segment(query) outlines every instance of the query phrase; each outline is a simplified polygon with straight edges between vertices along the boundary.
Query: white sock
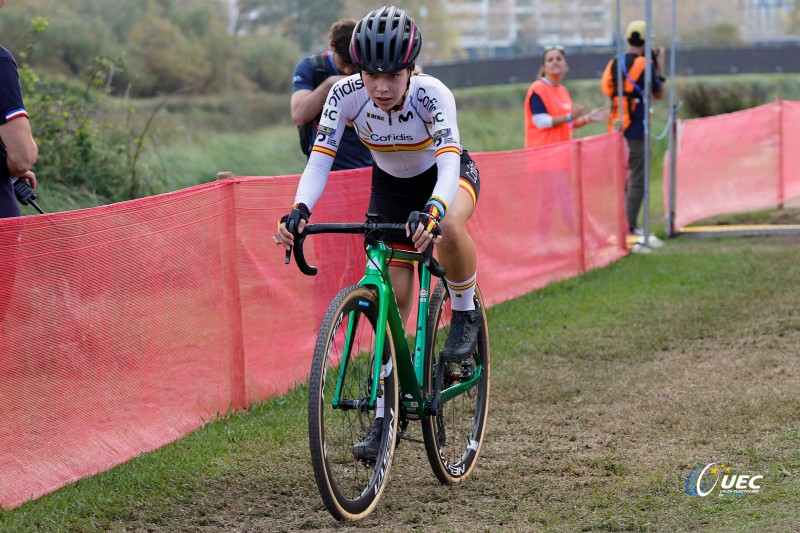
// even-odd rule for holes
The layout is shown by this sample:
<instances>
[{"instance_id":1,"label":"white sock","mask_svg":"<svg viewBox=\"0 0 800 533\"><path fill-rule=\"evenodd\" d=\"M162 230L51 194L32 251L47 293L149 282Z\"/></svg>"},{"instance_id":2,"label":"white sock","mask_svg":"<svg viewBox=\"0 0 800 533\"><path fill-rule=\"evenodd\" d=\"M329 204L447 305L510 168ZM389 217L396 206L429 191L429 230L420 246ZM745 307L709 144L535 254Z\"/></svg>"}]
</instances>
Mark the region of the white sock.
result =
<instances>
[{"instance_id":1,"label":"white sock","mask_svg":"<svg viewBox=\"0 0 800 533\"><path fill-rule=\"evenodd\" d=\"M375 418L383 418L384 414L384 407L385 401L384 394L384 378L389 375L392 369L391 361L389 363L382 365L382 368L380 378L380 395L376 399L376 411Z\"/></svg>"},{"instance_id":2,"label":"white sock","mask_svg":"<svg viewBox=\"0 0 800 533\"><path fill-rule=\"evenodd\" d=\"M475 309L474 298L477 272L465 281L459 282L454 282L445 278L449 292L451 301L451 308L455 311L470 311Z\"/></svg>"}]
</instances>

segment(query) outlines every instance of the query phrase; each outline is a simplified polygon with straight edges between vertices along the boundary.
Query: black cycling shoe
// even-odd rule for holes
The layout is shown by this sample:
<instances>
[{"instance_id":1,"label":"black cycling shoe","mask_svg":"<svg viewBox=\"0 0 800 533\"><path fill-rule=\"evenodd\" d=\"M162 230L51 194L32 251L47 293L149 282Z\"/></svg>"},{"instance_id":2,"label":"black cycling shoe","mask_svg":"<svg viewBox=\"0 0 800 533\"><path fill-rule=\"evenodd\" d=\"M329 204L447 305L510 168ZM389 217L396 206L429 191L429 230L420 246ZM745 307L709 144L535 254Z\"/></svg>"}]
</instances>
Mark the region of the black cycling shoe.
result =
<instances>
[{"instance_id":1,"label":"black cycling shoe","mask_svg":"<svg viewBox=\"0 0 800 533\"><path fill-rule=\"evenodd\" d=\"M482 321L480 311L476 303L476 309L471 311L453 311L451 320L450 331L440 355L442 360L449 363L458 362L462 361L472 355L476 347L478 336Z\"/></svg>"},{"instance_id":2,"label":"black cycling shoe","mask_svg":"<svg viewBox=\"0 0 800 533\"><path fill-rule=\"evenodd\" d=\"M364 439L354 444L353 449L353 454L356 459L370 461L375 461L379 453L383 430L383 418L376 418L373 422L367 434Z\"/></svg>"}]
</instances>

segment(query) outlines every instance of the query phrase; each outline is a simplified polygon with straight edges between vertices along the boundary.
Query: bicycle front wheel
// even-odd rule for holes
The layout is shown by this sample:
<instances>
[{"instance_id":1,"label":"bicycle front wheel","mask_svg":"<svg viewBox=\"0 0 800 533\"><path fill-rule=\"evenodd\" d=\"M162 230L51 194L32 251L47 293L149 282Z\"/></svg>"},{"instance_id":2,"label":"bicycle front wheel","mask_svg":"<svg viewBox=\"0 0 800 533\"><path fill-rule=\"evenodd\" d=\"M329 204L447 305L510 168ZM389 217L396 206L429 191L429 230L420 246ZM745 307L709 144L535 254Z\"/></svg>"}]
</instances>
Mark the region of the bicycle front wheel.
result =
<instances>
[{"instance_id":1,"label":"bicycle front wheel","mask_svg":"<svg viewBox=\"0 0 800 533\"><path fill-rule=\"evenodd\" d=\"M488 325L482 297L476 286L476 297L480 306L482 323L475 352L472 357L458 363L444 363L441 387L442 391L472 380L479 372L479 377L474 385L446 402L440 402L438 415L426 417L422 425L424 441L429 462L437 478L444 484L460 483L470 475L476 466L483 442L488 414L490 382L490 356L488 336ZM426 352L424 386L426 398L432 398L437 373L439 369L439 356L449 332L451 313L449 294L445 283L440 279L431 298L427 323L428 345Z\"/></svg>"},{"instance_id":2,"label":"bicycle front wheel","mask_svg":"<svg viewBox=\"0 0 800 533\"><path fill-rule=\"evenodd\" d=\"M324 317L316 343L310 379L308 423L311 458L318 489L329 512L338 520L360 520L374 510L384 490L393 457L397 428L398 398L399 394L394 351L388 327L382 354L376 354L376 330L378 315L378 300L373 292L361 286L350 286L341 290L331 303ZM371 394L376 386L384 401L383 413L368 406ZM376 357L381 365L381 385L373 382L373 370ZM363 444L370 437L376 440L376 453L367 453Z\"/></svg>"}]
</instances>

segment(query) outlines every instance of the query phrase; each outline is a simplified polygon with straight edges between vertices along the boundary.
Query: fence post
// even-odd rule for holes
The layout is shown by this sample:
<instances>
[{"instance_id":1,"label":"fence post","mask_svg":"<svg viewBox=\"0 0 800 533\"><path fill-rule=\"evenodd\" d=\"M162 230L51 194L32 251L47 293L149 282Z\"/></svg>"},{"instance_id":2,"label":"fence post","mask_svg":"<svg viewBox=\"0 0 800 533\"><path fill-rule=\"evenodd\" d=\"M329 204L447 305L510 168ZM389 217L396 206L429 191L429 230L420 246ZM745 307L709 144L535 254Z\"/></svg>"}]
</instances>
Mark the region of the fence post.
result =
<instances>
[{"instance_id":1,"label":"fence post","mask_svg":"<svg viewBox=\"0 0 800 533\"><path fill-rule=\"evenodd\" d=\"M677 176L678 125L677 112L677 106L672 106L670 110L669 155L669 166L668 199L666 207L667 217L667 237L676 237L678 233L675 223L676 212Z\"/></svg>"},{"instance_id":2,"label":"fence post","mask_svg":"<svg viewBox=\"0 0 800 533\"><path fill-rule=\"evenodd\" d=\"M228 233L223 233L223 239L220 245L223 266L226 272L225 280L228 286L229 304L232 308L226 321L231 359L230 403L231 409L243 409L247 407L247 403L245 379L245 362L243 321L239 285L238 262L237 226L235 191L230 193L230 200L232 204L232 231ZM231 180L235 176L229 171L222 171L217 173L217 181ZM219 185L223 190L237 185L234 181Z\"/></svg>"}]
</instances>

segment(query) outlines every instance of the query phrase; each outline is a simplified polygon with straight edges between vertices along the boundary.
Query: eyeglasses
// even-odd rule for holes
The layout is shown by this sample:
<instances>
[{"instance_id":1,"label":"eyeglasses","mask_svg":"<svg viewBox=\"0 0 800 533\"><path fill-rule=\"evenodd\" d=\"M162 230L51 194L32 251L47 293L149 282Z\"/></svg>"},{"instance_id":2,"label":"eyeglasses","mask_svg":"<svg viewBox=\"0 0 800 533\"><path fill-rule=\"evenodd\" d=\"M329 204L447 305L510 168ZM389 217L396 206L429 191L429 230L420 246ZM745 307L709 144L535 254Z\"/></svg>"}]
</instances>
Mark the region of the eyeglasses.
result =
<instances>
[{"instance_id":1,"label":"eyeglasses","mask_svg":"<svg viewBox=\"0 0 800 533\"><path fill-rule=\"evenodd\" d=\"M544 47L544 52L553 50L564 51L564 47L559 45L549 45Z\"/></svg>"}]
</instances>

